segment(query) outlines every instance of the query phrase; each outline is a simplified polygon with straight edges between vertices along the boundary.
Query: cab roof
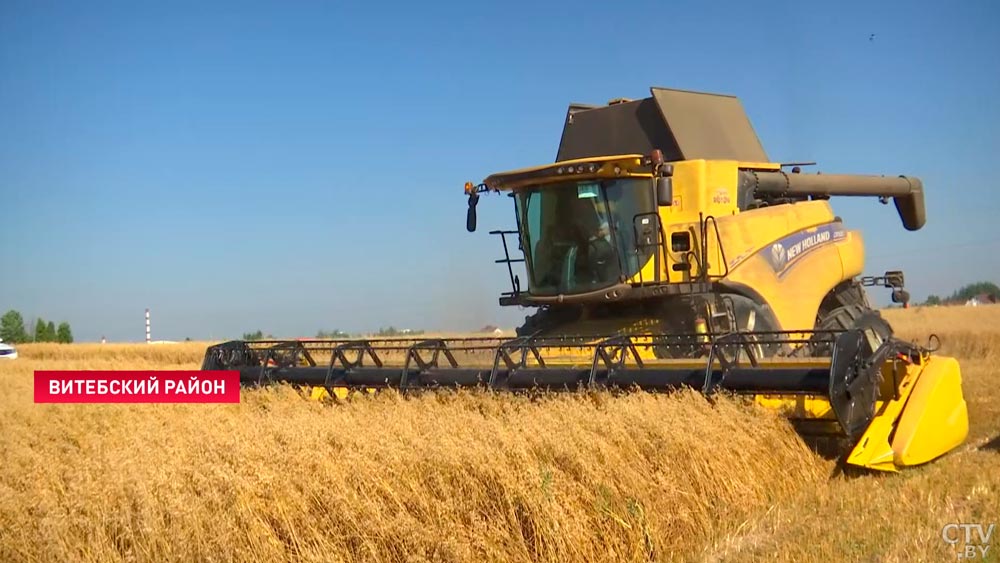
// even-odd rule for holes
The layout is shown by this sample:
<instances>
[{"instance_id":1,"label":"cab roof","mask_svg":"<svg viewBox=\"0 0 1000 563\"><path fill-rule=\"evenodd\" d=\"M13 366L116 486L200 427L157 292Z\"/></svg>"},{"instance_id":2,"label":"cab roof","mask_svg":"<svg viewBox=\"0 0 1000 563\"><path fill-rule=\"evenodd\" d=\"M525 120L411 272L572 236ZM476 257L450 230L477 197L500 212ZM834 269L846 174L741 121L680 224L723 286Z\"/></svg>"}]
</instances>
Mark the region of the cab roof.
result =
<instances>
[{"instance_id":1,"label":"cab roof","mask_svg":"<svg viewBox=\"0 0 1000 563\"><path fill-rule=\"evenodd\" d=\"M602 107L576 103L569 105L555 163L492 174L483 183L493 190L515 189L568 174L567 180L600 177L622 177L651 174L647 159L654 149L659 149L667 162L691 160L722 160L739 162L741 168L776 169L781 167L770 162L739 99L735 96L657 87L651 87L650 97L638 100L617 99Z\"/></svg>"},{"instance_id":2,"label":"cab roof","mask_svg":"<svg viewBox=\"0 0 1000 563\"><path fill-rule=\"evenodd\" d=\"M497 191L512 190L544 183L607 178L650 177L652 173L649 156L640 154L628 154L575 159L514 170L495 173L486 178L483 182L488 189ZM736 166L741 169L762 170L779 170L781 165L776 163L735 161Z\"/></svg>"}]
</instances>

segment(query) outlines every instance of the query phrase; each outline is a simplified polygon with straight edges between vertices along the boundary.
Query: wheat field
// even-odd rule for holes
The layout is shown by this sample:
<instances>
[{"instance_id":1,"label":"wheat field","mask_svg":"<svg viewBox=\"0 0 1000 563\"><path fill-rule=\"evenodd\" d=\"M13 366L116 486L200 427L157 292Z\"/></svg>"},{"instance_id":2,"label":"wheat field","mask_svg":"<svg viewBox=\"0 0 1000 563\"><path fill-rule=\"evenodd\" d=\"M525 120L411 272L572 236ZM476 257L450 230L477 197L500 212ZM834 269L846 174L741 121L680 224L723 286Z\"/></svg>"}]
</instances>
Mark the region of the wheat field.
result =
<instances>
[{"instance_id":1,"label":"wheat field","mask_svg":"<svg viewBox=\"0 0 1000 563\"><path fill-rule=\"evenodd\" d=\"M784 420L738 399L709 400L695 393L502 397L466 392L403 397L387 394L336 405L307 401L288 388L245 391L240 405L35 405L32 396L32 374L35 369L197 369L207 344L145 345L23 345L19 359L0 365L0 561L754 561L758 560L935 561L956 559L954 549L941 539L941 526L962 521L1000 524L1000 306L972 308L915 308L884 312L901 337L924 342L932 332L941 338L941 351L961 359L971 423L969 440L958 450L934 463L893 475L844 475L831 460L811 451ZM998 560L1000 532L994 534L989 557Z\"/></svg>"}]
</instances>

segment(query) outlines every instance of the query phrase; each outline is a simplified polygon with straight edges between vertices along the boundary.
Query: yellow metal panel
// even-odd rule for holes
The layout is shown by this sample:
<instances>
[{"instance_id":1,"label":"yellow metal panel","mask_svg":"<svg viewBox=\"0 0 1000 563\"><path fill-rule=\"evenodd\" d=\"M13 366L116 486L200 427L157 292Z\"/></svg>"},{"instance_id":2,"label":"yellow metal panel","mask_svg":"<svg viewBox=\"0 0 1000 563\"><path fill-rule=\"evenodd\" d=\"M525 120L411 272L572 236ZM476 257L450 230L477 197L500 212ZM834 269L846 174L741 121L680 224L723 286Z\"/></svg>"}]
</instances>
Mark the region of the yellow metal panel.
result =
<instances>
[{"instance_id":1,"label":"yellow metal panel","mask_svg":"<svg viewBox=\"0 0 1000 563\"><path fill-rule=\"evenodd\" d=\"M790 417L804 419L813 419L836 420L828 398L822 396L808 395L759 395L754 398L757 404L767 409L776 411Z\"/></svg>"},{"instance_id":2,"label":"yellow metal panel","mask_svg":"<svg viewBox=\"0 0 1000 563\"><path fill-rule=\"evenodd\" d=\"M929 462L963 443L968 433L968 413L961 386L962 379L959 363L952 357L933 357L928 360L900 417L892 443L892 448L895 453L894 462L900 466L909 466Z\"/></svg>"},{"instance_id":3,"label":"yellow metal panel","mask_svg":"<svg viewBox=\"0 0 1000 563\"><path fill-rule=\"evenodd\" d=\"M699 214L704 208L705 185L707 163L703 160L694 160L674 163L673 182L673 205L658 208L664 232L669 260L661 265L663 278L676 282L689 282L695 271L683 272L671 271L672 264L685 262L685 252L672 252L670 241L672 233L683 232L690 232L692 250L700 247L698 227L700 219Z\"/></svg>"},{"instance_id":4,"label":"yellow metal panel","mask_svg":"<svg viewBox=\"0 0 1000 563\"><path fill-rule=\"evenodd\" d=\"M764 258L757 256L730 274L728 279L755 289L769 304L783 330L810 330L814 328L816 320L816 313L823 298L831 288L844 279L837 249L833 245L812 252L782 278L778 277Z\"/></svg>"},{"instance_id":5,"label":"yellow metal panel","mask_svg":"<svg viewBox=\"0 0 1000 563\"><path fill-rule=\"evenodd\" d=\"M323 387L310 387L310 399L318 401L331 398L331 394ZM342 400L346 398L350 393L349 389L342 387L334 387L332 389L334 398Z\"/></svg>"},{"instance_id":6,"label":"yellow metal panel","mask_svg":"<svg viewBox=\"0 0 1000 563\"><path fill-rule=\"evenodd\" d=\"M703 160L693 160L674 163L673 182L673 194L676 201L679 197L683 203L680 207L670 206L660 208L660 214L663 225L678 225L686 223L697 223L699 219L699 213L704 210L705 203L704 199L707 163Z\"/></svg>"},{"instance_id":7,"label":"yellow metal panel","mask_svg":"<svg viewBox=\"0 0 1000 563\"><path fill-rule=\"evenodd\" d=\"M780 163L756 162L747 162L741 161L737 163L739 168L745 170L780 170L781 166Z\"/></svg>"},{"instance_id":8,"label":"yellow metal panel","mask_svg":"<svg viewBox=\"0 0 1000 563\"><path fill-rule=\"evenodd\" d=\"M912 391L920 372L921 365L910 365L903 370L898 389L898 398L893 395L880 407L876 409L876 415L849 455L846 462L851 465L882 471L891 472L898 471L895 462L895 452L889 442L897 421Z\"/></svg>"},{"instance_id":9,"label":"yellow metal panel","mask_svg":"<svg viewBox=\"0 0 1000 563\"><path fill-rule=\"evenodd\" d=\"M813 329L817 310L823 298L835 285L860 273L863 262L860 237L847 233L842 240L824 242L803 250L799 248L799 253L786 269L776 272L768 253L775 251L774 244L787 235L802 232L807 236L812 228L832 223L835 217L826 201L811 201L746 211L718 219L719 232L729 269L725 280L754 289L769 303L782 329ZM724 273L726 264L721 264L717 251L710 253L710 259L720 266L711 272L716 275ZM791 253L795 247L781 251Z\"/></svg>"},{"instance_id":10,"label":"yellow metal panel","mask_svg":"<svg viewBox=\"0 0 1000 563\"><path fill-rule=\"evenodd\" d=\"M730 268L734 268L741 259L745 259L774 242L794 232L832 222L834 215L828 203L824 201L810 201L786 205L766 207L742 212L737 216L719 218L719 227Z\"/></svg>"},{"instance_id":11,"label":"yellow metal panel","mask_svg":"<svg viewBox=\"0 0 1000 563\"><path fill-rule=\"evenodd\" d=\"M737 201L738 165L737 161L713 161L706 162L704 188L705 192L704 205L701 211L707 216L712 216L718 218L738 213ZM714 237L709 240L714 241Z\"/></svg>"},{"instance_id":12,"label":"yellow metal panel","mask_svg":"<svg viewBox=\"0 0 1000 563\"><path fill-rule=\"evenodd\" d=\"M843 279L850 279L854 277L859 276L864 272L865 258L866 258L863 237L860 231L853 230L847 232L847 239L838 245L843 272Z\"/></svg>"},{"instance_id":13,"label":"yellow metal panel","mask_svg":"<svg viewBox=\"0 0 1000 563\"><path fill-rule=\"evenodd\" d=\"M661 272L664 268L662 266L663 259L662 255L658 257L654 253L634 276L628 280L631 284L648 283L656 281L657 257L661 264ZM661 277L662 280L667 278Z\"/></svg>"}]
</instances>

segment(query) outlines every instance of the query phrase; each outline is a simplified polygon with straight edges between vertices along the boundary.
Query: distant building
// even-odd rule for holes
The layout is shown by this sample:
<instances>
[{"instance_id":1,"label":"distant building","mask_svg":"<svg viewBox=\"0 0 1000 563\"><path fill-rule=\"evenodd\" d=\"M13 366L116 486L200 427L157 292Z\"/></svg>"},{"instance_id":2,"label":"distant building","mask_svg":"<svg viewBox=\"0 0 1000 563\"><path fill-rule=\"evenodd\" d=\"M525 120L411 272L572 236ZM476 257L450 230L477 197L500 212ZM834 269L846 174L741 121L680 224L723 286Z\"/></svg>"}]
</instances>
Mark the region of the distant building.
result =
<instances>
[{"instance_id":1,"label":"distant building","mask_svg":"<svg viewBox=\"0 0 1000 563\"><path fill-rule=\"evenodd\" d=\"M965 306L974 306L990 304L996 304L998 300L997 296L991 294L983 293L973 297L966 301Z\"/></svg>"}]
</instances>

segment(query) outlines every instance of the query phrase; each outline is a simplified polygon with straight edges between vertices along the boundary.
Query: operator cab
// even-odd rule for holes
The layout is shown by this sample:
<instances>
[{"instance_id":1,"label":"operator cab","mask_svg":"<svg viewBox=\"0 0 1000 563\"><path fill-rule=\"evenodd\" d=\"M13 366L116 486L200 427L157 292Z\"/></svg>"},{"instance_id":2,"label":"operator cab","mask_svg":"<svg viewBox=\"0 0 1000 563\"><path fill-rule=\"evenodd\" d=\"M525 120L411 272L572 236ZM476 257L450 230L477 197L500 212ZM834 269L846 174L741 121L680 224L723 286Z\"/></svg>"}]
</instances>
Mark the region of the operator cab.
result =
<instances>
[{"instance_id":1,"label":"operator cab","mask_svg":"<svg viewBox=\"0 0 1000 563\"><path fill-rule=\"evenodd\" d=\"M597 291L610 287L634 276L654 251L651 247L640 248L637 244L634 226L637 217L657 213L649 179L631 178L595 178L541 184L515 190L516 213L520 227L521 246L524 250L530 295L571 295Z\"/></svg>"},{"instance_id":2,"label":"operator cab","mask_svg":"<svg viewBox=\"0 0 1000 563\"><path fill-rule=\"evenodd\" d=\"M491 231L504 237L505 258L497 261L508 265L513 292L501 295L501 305L535 305L545 303L616 301L638 285L661 282L657 269L663 244L659 207L670 205L672 166L664 162L658 150L650 155L616 155L561 162L491 175L480 185L466 184L465 190L469 198L468 231L475 231L475 208L480 192L507 192L514 199L517 231ZM511 266L513 262L525 263L528 289L523 292ZM507 234L517 236L524 259L510 258Z\"/></svg>"}]
</instances>

